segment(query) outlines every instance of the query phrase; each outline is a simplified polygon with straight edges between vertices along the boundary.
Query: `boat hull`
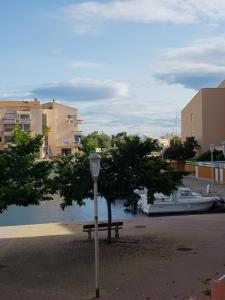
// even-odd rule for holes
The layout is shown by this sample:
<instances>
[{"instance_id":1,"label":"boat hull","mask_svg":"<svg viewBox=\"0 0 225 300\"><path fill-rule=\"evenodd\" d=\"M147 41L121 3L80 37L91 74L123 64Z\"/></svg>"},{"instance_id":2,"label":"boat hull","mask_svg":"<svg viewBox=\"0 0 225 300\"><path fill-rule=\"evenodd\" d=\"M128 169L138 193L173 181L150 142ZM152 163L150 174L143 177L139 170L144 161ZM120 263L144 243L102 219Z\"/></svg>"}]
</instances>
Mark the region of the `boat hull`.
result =
<instances>
[{"instance_id":1,"label":"boat hull","mask_svg":"<svg viewBox=\"0 0 225 300\"><path fill-rule=\"evenodd\" d=\"M189 200L173 202L174 201L157 201L157 199L153 205L147 203L147 199L146 195L144 200L142 197L141 204L139 207L143 213L148 214L160 214L179 213L198 212L202 211L206 211L210 209L213 205L215 201L215 199L202 199L197 201Z\"/></svg>"}]
</instances>

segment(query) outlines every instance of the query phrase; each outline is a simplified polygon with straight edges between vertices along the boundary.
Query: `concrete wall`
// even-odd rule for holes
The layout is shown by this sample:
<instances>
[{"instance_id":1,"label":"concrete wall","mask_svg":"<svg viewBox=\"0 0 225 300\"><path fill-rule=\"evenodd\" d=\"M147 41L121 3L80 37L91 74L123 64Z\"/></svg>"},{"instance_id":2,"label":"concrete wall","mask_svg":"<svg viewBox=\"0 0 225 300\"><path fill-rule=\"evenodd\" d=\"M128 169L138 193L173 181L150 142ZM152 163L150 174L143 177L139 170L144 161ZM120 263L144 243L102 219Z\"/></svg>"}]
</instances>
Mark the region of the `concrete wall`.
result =
<instances>
[{"instance_id":1,"label":"concrete wall","mask_svg":"<svg viewBox=\"0 0 225 300\"><path fill-rule=\"evenodd\" d=\"M200 90L186 106L182 111L181 114L181 131L182 141L183 141L188 137L194 136L197 141L198 141L200 145L202 144L203 128L203 124L202 117L203 119L202 112L202 90Z\"/></svg>"},{"instance_id":2,"label":"concrete wall","mask_svg":"<svg viewBox=\"0 0 225 300\"><path fill-rule=\"evenodd\" d=\"M0 104L0 137L2 138L2 142L0 142L0 148L4 148L4 137L6 136L10 136L12 135L12 131L4 131L4 124L18 125L23 124L30 124L30 129L33 135L37 134L42 132L42 126L40 121L42 114L42 109L39 101L1 101ZM17 120L16 116L14 120L5 120L4 118L5 114L10 114L10 113L18 115L19 114L30 114L30 119L28 120L22 120L24 121Z\"/></svg>"},{"instance_id":3,"label":"concrete wall","mask_svg":"<svg viewBox=\"0 0 225 300\"><path fill-rule=\"evenodd\" d=\"M201 147L199 153L206 152L209 148L210 144L221 145L222 142L225 141L225 124L224 120L225 110L225 88L219 87L221 88L205 88L200 90L187 105L181 112L181 133L183 142L188 136L194 136L200 145ZM220 85L223 86L223 83Z\"/></svg>"},{"instance_id":4,"label":"concrete wall","mask_svg":"<svg viewBox=\"0 0 225 300\"><path fill-rule=\"evenodd\" d=\"M208 150L210 144L220 145L225 139L225 123L224 119L225 113L225 88L217 88L213 89L202 89L203 100L202 105L203 113L203 124L202 147L202 151Z\"/></svg>"},{"instance_id":5,"label":"concrete wall","mask_svg":"<svg viewBox=\"0 0 225 300\"><path fill-rule=\"evenodd\" d=\"M50 103L43 104L43 114L47 114L47 126L50 127L50 131L48 135L49 151L50 156L54 156L62 154L62 149L71 149L71 153L74 153L77 147L77 143L75 143L74 135L82 133L78 129L79 120L69 121L68 119L68 115L73 115L77 117L77 109L73 108L53 102L48 102Z\"/></svg>"},{"instance_id":6,"label":"concrete wall","mask_svg":"<svg viewBox=\"0 0 225 300\"><path fill-rule=\"evenodd\" d=\"M50 129L47 140L48 140L48 154L50 157L62 154L62 149L70 149L72 154L77 148L77 143L74 138L75 135L79 135L82 133L78 129L78 125L81 121L77 119L77 109L73 108L53 102L49 102L41 105L39 101L35 100L36 101L0 101L0 137L3 139L0 142L0 150L8 146L4 142L4 136L8 136L12 135L12 131L4 131L4 124L16 125L17 124L30 124L31 133L34 137L35 134L42 133L43 129L43 121L42 116L46 114L47 121L47 125ZM14 120L4 120L4 115L7 113L30 113L30 119L17 122L16 115ZM74 119L68 121L68 115L74 116ZM45 156L46 149L44 146L41 152Z\"/></svg>"},{"instance_id":7,"label":"concrete wall","mask_svg":"<svg viewBox=\"0 0 225 300\"><path fill-rule=\"evenodd\" d=\"M190 173L190 175L195 175L195 164L187 163L185 163L184 170Z\"/></svg>"}]
</instances>

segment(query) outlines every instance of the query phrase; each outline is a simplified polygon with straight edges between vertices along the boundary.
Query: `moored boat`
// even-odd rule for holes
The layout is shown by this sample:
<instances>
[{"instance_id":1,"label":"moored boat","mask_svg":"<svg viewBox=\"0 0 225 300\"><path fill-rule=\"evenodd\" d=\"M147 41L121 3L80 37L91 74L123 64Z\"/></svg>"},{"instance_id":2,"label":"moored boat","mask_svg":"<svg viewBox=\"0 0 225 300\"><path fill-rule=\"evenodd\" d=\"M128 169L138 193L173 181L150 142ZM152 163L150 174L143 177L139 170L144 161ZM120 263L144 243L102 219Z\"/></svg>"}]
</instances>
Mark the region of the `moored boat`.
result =
<instances>
[{"instance_id":1,"label":"moored boat","mask_svg":"<svg viewBox=\"0 0 225 300\"><path fill-rule=\"evenodd\" d=\"M218 197L208 196L204 196L200 194L192 192L191 189L184 187L179 187L176 191L169 196L166 196L162 194L155 194L155 199L153 204L149 204L147 198L147 190L134 191L139 194L140 198L138 202L138 206L141 211L147 214L161 214L178 213L195 212L206 211L210 209L214 204L221 199Z\"/></svg>"}]
</instances>

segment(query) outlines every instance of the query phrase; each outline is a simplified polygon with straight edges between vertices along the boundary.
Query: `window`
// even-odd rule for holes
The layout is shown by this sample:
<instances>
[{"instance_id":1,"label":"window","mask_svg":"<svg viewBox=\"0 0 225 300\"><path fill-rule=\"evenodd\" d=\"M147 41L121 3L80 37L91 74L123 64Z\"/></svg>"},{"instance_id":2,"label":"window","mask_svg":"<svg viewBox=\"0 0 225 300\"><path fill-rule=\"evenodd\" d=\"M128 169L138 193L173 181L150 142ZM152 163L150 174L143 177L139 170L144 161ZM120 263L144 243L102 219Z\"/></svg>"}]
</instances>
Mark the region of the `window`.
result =
<instances>
[{"instance_id":1,"label":"window","mask_svg":"<svg viewBox=\"0 0 225 300\"><path fill-rule=\"evenodd\" d=\"M31 131L30 124L19 124L15 126L19 127L24 131Z\"/></svg>"},{"instance_id":2,"label":"window","mask_svg":"<svg viewBox=\"0 0 225 300\"><path fill-rule=\"evenodd\" d=\"M30 131L31 129L30 128L30 124L20 124L20 127L25 131Z\"/></svg>"},{"instance_id":3,"label":"window","mask_svg":"<svg viewBox=\"0 0 225 300\"><path fill-rule=\"evenodd\" d=\"M2 141L2 137L0 137L0 144Z\"/></svg>"},{"instance_id":4,"label":"window","mask_svg":"<svg viewBox=\"0 0 225 300\"><path fill-rule=\"evenodd\" d=\"M42 122L43 126L47 126L47 114L42 114Z\"/></svg>"},{"instance_id":5,"label":"window","mask_svg":"<svg viewBox=\"0 0 225 300\"><path fill-rule=\"evenodd\" d=\"M4 119L7 120L15 120L17 116L16 113L7 113L4 115Z\"/></svg>"},{"instance_id":6,"label":"window","mask_svg":"<svg viewBox=\"0 0 225 300\"><path fill-rule=\"evenodd\" d=\"M14 141L13 136L5 136L4 138L4 142L7 143L13 143L13 139Z\"/></svg>"},{"instance_id":7,"label":"window","mask_svg":"<svg viewBox=\"0 0 225 300\"><path fill-rule=\"evenodd\" d=\"M19 117L21 120L29 120L30 118L30 114L20 114Z\"/></svg>"},{"instance_id":8,"label":"window","mask_svg":"<svg viewBox=\"0 0 225 300\"><path fill-rule=\"evenodd\" d=\"M4 124L4 131L10 132L14 130L15 128L15 124Z\"/></svg>"},{"instance_id":9,"label":"window","mask_svg":"<svg viewBox=\"0 0 225 300\"><path fill-rule=\"evenodd\" d=\"M188 197L192 196L191 191L188 190L184 190L180 192L180 196L183 197Z\"/></svg>"},{"instance_id":10,"label":"window","mask_svg":"<svg viewBox=\"0 0 225 300\"><path fill-rule=\"evenodd\" d=\"M68 115L68 120L76 120L76 115Z\"/></svg>"},{"instance_id":11,"label":"window","mask_svg":"<svg viewBox=\"0 0 225 300\"><path fill-rule=\"evenodd\" d=\"M74 136L74 140L76 143L80 143L81 141L81 136L80 135L76 135Z\"/></svg>"},{"instance_id":12,"label":"window","mask_svg":"<svg viewBox=\"0 0 225 300\"><path fill-rule=\"evenodd\" d=\"M71 153L71 149L69 148L64 148L61 150L61 154L64 156L70 155Z\"/></svg>"}]
</instances>

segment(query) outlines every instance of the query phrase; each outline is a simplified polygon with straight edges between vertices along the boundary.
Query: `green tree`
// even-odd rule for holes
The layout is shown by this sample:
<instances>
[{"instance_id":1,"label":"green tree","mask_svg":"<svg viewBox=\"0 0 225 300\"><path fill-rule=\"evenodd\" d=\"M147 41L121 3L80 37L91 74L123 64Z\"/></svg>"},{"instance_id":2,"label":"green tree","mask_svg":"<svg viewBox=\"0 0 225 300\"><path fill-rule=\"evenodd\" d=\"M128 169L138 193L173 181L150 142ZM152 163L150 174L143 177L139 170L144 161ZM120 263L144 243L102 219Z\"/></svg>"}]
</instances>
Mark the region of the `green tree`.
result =
<instances>
[{"instance_id":1,"label":"green tree","mask_svg":"<svg viewBox=\"0 0 225 300\"><path fill-rule=\"evenodd\" d=\"M169 147L165 149L163 156L167 159L181 161L185 161L195 156L197 151L199 148L198 142L196 141L194 137L187 137L185 141L182 143L181 139L176 137L172 139L171 139Z\"/></svg>"},{"instance_id":2,"label":"green tree","mask_svg":"<svg viewBox=\"0 0 225 300\"><path fill-rule=\"evenodd\" d=\"M98 148L98 144L96 140L95 140L89 136L82 136L81 141L81 150L83 151L87 154L91 153L96 151L96 148Z\"/></svg>"},{"instance_id":3,"label":"green tree","mask_svg":"<svg viewBox=\"0 0 225 300\"><path fill-rule=\"evenodd\" d=\"M101 168L98 181L98 194L106 199L108 212L108 241L111 242L111 229L112 215L111 204L117 199L127 199L128 201L133 199L134 189L147 188L148 192L148 198L149 202L154 202L154 193L161 192L168 195L181 183L183 172L177 172L172 169L167 162L163 161L158 157L151 156L151 153L156 152L159 148L157 140L149 139L143 142L138 136L128 136L124 138L124 142L106 152L101 153ZM64 201L62 204L62 208L68 205L72 205L72 201L76 201L82 206L83 200L91 196L93 192L93 182L90 174L89 163L87 154L83 150L83 153L76 153L74 156L58 158L56 164L56 176L54 182L54 192L59 191L60 195L64 197Z\"/></svg>"},{"instance_id":4,"label":"green tree","mask_svg":"<svg viewBox=\"0 0 225 300\"><path fill-rule=\"evenodd\" d=\"M124 142L126 137L127 137L127 132L122 132L118 133L116 135L112 135L111 141L111 145L112 147L117 146L119 143L123 143Z\"/></svg>"},{"instance_id":5,"label":"green tree","mask_svg":"<svg viewBox=\"0 0 225 300\"><path fill-rule=\"evenodd\" d=\"M110 136L103 132L94 131L94 132L90 133L92 134L87 135L87 137L92 139L97 143L97 147L102 149L106 149L110 148L111 144L111 140Z\"/></svg>"},{"instance_id":6,"label":"green tree","mask_svg":"<svg viewBox=\"0 0 225 300\"><path fill-rule=\"evenodd\" d=\"M195 160L196 161L211 161L211 151L209 150L199 155ZM224 160L224 156L222 151L216 150L214 150L213 153L213 160L216 161L222 161Z\"/></svg>"},{"instance_id":7,"label":"green tree","mask_svg":"<svg viewBox=\"0 0 225 300\"><path fill-rule=\"evenodd\" d=\"M25 133L21 128L17 127L16 128L13 135L15 144L11 145L7 149L0 151L0 167L1 171L0 184L0 212L6 210L9 205L18 205L20 206L37 205L43 200L48 200L52 198L49 196L50 188L50 181L49 176L53 165L49 162L36 160L37 155L43 142L44 135L39 134L32 138L29 133Z\"/></svg>"}]
</instances>

